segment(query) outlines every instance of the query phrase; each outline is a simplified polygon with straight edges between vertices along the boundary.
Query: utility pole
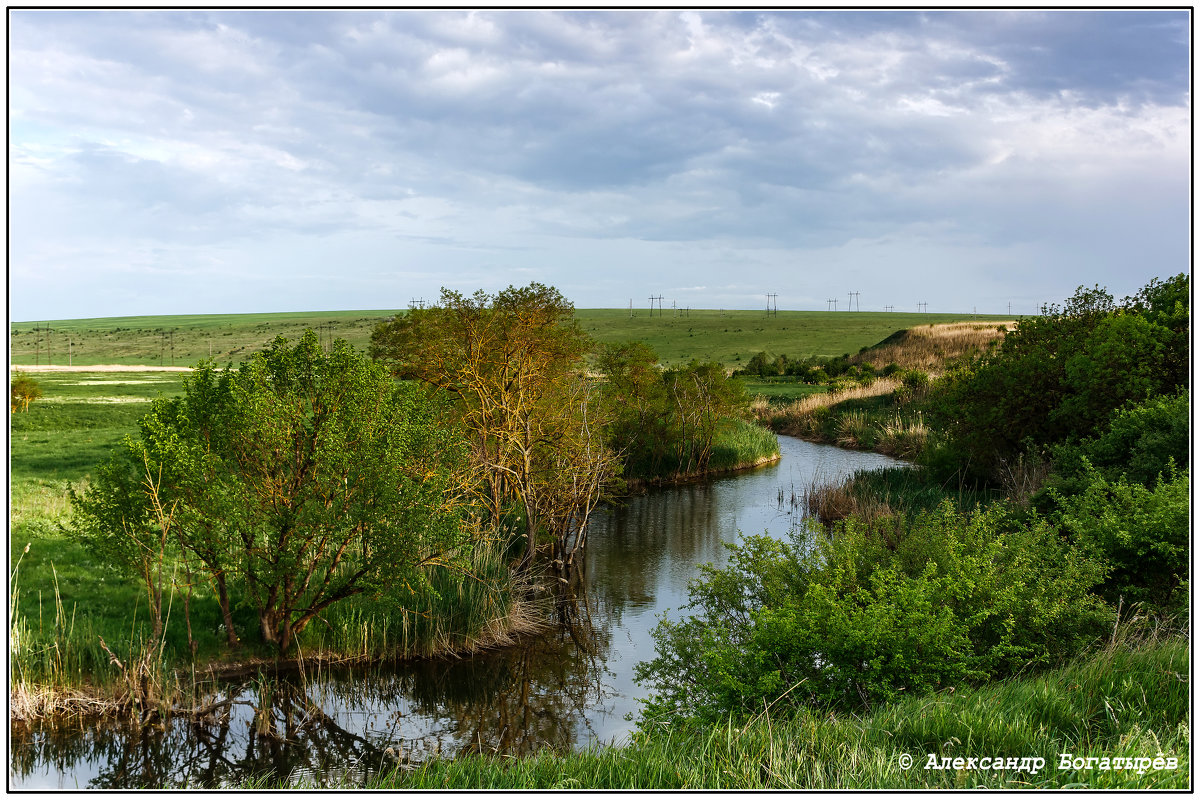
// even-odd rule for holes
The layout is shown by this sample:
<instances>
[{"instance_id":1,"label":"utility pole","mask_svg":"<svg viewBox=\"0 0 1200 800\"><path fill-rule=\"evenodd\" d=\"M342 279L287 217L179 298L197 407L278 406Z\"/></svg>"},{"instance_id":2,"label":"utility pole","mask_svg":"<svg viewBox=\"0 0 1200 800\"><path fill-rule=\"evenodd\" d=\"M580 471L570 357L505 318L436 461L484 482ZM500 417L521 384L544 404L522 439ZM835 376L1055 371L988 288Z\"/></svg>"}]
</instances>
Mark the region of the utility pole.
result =
<instances>
[{"instance_id":1,"label":"utility pole","mask_svg":"<svg viewBox=\"0 0 1200 800\"><path fill-rule=\"evenodd\" d=\"M52 358L51 335L50 337L51 329L47 322L46 333L46 338L48 358L47 362L50 366L52 363Z\"/></svg>"},{"instance_id":2,"label":"utility pole","mask_svg":"<svg viewBox=\"0 0 1200 800\"><path fill-rule=\"evenodd\" d=\"M629 306L630 318L633 318L634 314L633 315L632 298L630 298L629 302Z\"/></svg>"}]
</instances>

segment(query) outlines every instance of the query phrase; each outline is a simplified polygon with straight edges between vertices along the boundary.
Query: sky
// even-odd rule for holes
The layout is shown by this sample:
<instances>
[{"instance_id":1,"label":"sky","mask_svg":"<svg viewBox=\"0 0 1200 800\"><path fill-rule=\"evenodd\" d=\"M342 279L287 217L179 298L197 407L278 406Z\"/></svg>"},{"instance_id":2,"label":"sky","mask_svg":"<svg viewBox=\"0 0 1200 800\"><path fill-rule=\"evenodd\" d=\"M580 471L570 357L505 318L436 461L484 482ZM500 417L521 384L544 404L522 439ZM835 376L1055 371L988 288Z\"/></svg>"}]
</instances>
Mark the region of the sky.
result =
<instances>
[{"instance_id":1,"label":"sky","mask_svg":"<svg viewBox=\"0 0 1200 800\"><path fill-rule=\"evenodd\" d=\"M1031 314L1082 286L1104 285L1119 299L1158 277L1190 271L1191 177L1190 16L1186 10L745 11L265 10L29 10L8 10L8 195L9 319L19 321L134 315L405 308L415 300L434 301L442 286L467 293L538 282L554 286L579 308L648 306L651 294L690 308L762 308L771 292L779 309L844 309L852 291L861 310Z\"/></svg>"}]
</instances>

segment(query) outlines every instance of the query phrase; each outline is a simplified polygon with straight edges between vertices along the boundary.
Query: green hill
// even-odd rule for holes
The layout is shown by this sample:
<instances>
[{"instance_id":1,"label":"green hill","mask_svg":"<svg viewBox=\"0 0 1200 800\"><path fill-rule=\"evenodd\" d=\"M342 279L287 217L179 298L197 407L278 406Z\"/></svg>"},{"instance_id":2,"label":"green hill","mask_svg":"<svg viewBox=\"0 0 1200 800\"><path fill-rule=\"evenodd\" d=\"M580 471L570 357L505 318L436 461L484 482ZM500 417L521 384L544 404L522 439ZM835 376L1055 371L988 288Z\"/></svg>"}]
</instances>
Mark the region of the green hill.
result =
<instances>
[{"instance_id":1,"label":"green hill","mask_svg":"<svg viewBox=\"0 0 1200 800\"><path fill-rule=\"evenodd\" d=\"M279 334L292 339L310 327L324 337L342 338L365 350L374 326L400 312L393 310L349 311L123 317L10 323L10 352L13 365L92 365L103 364L189 366L210 355L218 364L239 363ZM919 325L967 320L1002 320L1001 316L962 314L932 314L857 312L781 311L768 317L764 311L694 309L686 313L665 313L620 309L579 309L576 313L584 330L601 343L640 339L652 346L666 364L696 359L740 366L759 351L795 356L852 354L881 341L898 330Z\"/></svg>"}]
</instances>

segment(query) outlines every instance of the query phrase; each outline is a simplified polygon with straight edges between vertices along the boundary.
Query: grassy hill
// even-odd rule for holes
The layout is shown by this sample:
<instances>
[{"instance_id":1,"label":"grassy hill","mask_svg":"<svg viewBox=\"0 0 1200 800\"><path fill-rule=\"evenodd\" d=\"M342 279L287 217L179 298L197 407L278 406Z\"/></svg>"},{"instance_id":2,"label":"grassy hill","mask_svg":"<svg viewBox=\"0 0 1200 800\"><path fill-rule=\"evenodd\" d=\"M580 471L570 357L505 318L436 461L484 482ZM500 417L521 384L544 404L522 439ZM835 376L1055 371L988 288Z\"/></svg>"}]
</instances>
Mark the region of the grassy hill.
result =
<instances>
[{"instance_id":1,"label":"grassy hill","mask_svg":"<svg viewBox=\"0 0 1200 800\"><path fill-rule=\"evenodd\" d=\"M221 365L240 362L279 334L293 340L308 327L318 331L322 337L342 338L365 350L374 326L398 313L395 309L347 311L214 315L148 316L10 323L10 361L17 365L92 365L103 364L189 366L210 355ZM1005 319L989 315L857 312L781 311L769 317L763 311L691 309L687 314L650 314L647 310L601 309L579 309L576 313L585 331L602 343L640 339L652 346L666 364L692 360L717 361L731 367L742 365L759 351L795 356L852 354L880 342L898 330L922 325L977 319L984 321Z\"/></svg>"}]
</instances>

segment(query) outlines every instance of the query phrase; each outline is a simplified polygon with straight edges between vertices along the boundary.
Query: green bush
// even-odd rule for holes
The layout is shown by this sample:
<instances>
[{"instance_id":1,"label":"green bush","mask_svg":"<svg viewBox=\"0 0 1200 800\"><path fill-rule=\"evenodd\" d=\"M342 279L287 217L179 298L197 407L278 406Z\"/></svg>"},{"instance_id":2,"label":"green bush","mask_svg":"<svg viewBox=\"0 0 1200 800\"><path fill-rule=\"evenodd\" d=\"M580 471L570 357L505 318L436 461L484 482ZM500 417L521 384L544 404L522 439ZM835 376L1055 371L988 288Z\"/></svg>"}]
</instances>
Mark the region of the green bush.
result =
<instances>
[{"instance_id":1,"label":"green bush","mask_svg":"<svg viewBox=\"0 0 1200 800\"><path fill-rule=\"evenodd\" d=\"M1060 492L1071 493L1085 488L1088 463L1109 480L1125 477L1148 488L1152 487L1171 462L1182 468L1189 466L1190 435L1189 426L1189 396L1182 392L1173 396L1162 396L1116 411L1105 430L1081 442L1061 446L1055 450L1056 471L1060 476Z\"/></svg>"},{"instance_id":2,"label":"green bush","mask_svg":"<svg viewBox=\"0 0 1200 800\"><path fill-rule=\"evenodd\" d=\"M1154 611L1176 611L1186 603L1189 560L1189 510L1190 484L1188 471L1177 471L1173 465L1152 488L1120 479L1112 482L1095 470L1090 471L1088 487L1079 495L1066 497L1053 493L1060 505L1056 522L1084 547L1094 551L1110 568L1102 591L1111 602L1142 603Z\"/></svg>"},{"instance_id":3,"label":"green bush","mask_svg":"<svg viewBox=\"0 0 1200 800\"><path fill-rule=\"evenodd\" d=\"M652 689L647 712L715 721L729 714L746 715L774 702L859 709L907 695L1011 675L1030 666L1055 663L1097 636L1111 620L1111 612L1088 591L1102 579L1102 564L1067 544L1045 520L1035 517L1018 524L999 505L972 513L957 512L947 501L931 512L871 525L849 519L829 535L818 529L799 529L788 543L755 536L732 548L730 563L725 569L709 568L691 588L690 617L677 622L664 619L655 631L657 657L638 666L637 678Z\"/></svg>"}]
</instances>

